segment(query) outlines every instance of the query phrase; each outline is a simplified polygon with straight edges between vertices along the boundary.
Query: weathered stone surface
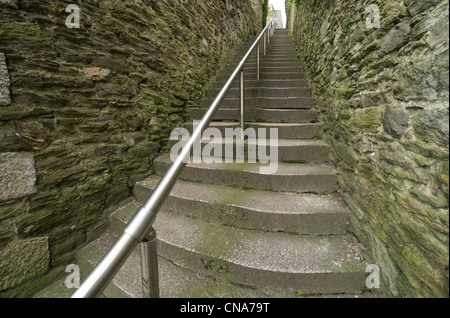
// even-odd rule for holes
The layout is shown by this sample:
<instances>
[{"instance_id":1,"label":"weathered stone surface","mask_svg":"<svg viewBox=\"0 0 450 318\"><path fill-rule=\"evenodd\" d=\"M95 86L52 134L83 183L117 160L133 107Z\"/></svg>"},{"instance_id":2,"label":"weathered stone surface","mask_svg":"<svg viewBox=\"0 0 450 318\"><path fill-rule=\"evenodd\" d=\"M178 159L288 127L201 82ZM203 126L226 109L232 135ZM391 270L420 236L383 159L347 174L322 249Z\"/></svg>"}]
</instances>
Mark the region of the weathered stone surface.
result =
<instances>
[{"instance_id":1,"label":"weathered stone surface","mask_svg":"<svg viewBox=\"0 0 450 318\"><path fill-rule=\"evenodd\" d=\"M0 5L0 53L0 83L8 83L8 106L0 105L0 153L33 152L36 170L35 193L15 200L0 187L0 247L17 238L48 236L54 257L52 265L68 260L86 237L107 221L104 211L130 196L134 182L152 173L152 162L160 150L167 146L171 130L180 125L201 95L201 91L228 57L232 49L240 46L261 29L261 0L195 1L136 1L88 0L81 3L81 29L67 29L64 22L67 16L60 1L21 1L1 0ZM62 228L67 238L67 245L61 233Z\"/></svg>"},{"instance_id":2,"label":"weathered stone surface","mask_svg":"<svg viewBox=\"0 0 450 318\"><path fill-rule=\"evenodd\" d=\"M32 153L21 152L19 153L0 153L0 201L15 199L23 197L32 194L36 192L36 171L34 165L34 157Z\"/></svg>"},{"instance_id":3,"label":"weathered stone surface","mask_svg":"<svg viewBox=\"0 0 450 318\"><path fill-rule=\"evenodd\" d=\"M327 137L333 146L336 164L340 172L339 184L353 211L351 218L353 230L369 248L371 259L379 265L382 273L382 291L389 296L418 297L449 297L449 281L446 275L449 259L449 203L448 199L449 111L448 0L417 1L405 0L390 0L377 3L380 14L380 28L368 27L366 9L374 1L332 1L327 5L315 0L303 0L298 2L295 13L291 15L291 31L297 42L306 72L317 96L317 107L326 126Z\"/></svg>"},{"instance_id":4,"label":"weathered stone surface","mask_svg":"<svg viewBox=\"0 0 450 318\"><path fill-rule=\"evenodd\" d=\"M106 78L110 75L111 71L108 69L104 69L97 67L93 67L89 68L85 68L83 71L84 75L85 76L89 79L96 81L104 80Z\"/></svg>"},{"instance_id":5,"label":"weathered stone surface","mask_svg":"<svg viewBox=\"0 0 450 318\"><path fill-rule=\"evenodd\" d=\"M19 1L17 0L0 0L0 6L6 6L16 9L18 9Z\"/></svg>"},{"instance_id":6,"label":"weathered stone surface","mask_svg":"<svg viewBox=\"0 0 450 318\"><path fill-rule=\"evenodd\" d=\"M0 281L0 291L8 289L46 272L50 264L50 253L48 247L48 237L40 237L23 240L15 240L8 245L2 250L0 250L0 277L2 278Z\"/></svg>"},{"instance_id":7,"label":"weathered stone surface","mask_svg":"<svg viewBox=\"0 0 450 318\"><path fill-rule=\"evenodd\" d=\"M411 31L410 22L406 21L401 23L393 28L381 41L380 46L380 50L381 54L387 54L399 49L408 43Z\"/></svg>"},{"instance_id":8,"label":"weathered stone surface","mask_svg":"<svg viewBox=\"0 0 450 318\"><path fill-rule=\"evenodd\" d=\"M413 127L415 131L416 136L425 142L436 143L441 147L448 147L449 141L449 113L445 109L439 108L428 110L421 110L414 113L411 117L411 122Z\"/></svg>"},{"instance_id":9,"label":"weathered stone surface","mask_svg":"<svg viewBox=\"0 0 450 318\"><path fill-rule=\"evenodd\" d=\"M5 54L4 54L0 52L0 106L5 106L10 104L11 103L9 87L10 87L10 80L6 63L6 59Z\"/></svg>"},{"instance_id":10,"label":"weathered stone surface","mask_svg":"<svg viewBox=\"0 0 450 318\"><path fill-rule=\"evenodd\" d=\"M355 167L358 162L358 158L356 154L347 146L342 143L338 143L335 147L335 149L337 157L341 159L348 167L352 169L355 168Z\"/></svg>"},{"instance_id":11,"label":"weathered stone surface","mask_svg":"<svg viewBox=\"0 0 450 318\"><path fill-rule=\"evenodd\" d=\"M387 132L395 137L399 137L403 135L406 130L409 126L409 113L404 110L400 108L396 108L390 105L389 104L386 108L384 115L384 127Z\"/></svg>"}]
</instances>

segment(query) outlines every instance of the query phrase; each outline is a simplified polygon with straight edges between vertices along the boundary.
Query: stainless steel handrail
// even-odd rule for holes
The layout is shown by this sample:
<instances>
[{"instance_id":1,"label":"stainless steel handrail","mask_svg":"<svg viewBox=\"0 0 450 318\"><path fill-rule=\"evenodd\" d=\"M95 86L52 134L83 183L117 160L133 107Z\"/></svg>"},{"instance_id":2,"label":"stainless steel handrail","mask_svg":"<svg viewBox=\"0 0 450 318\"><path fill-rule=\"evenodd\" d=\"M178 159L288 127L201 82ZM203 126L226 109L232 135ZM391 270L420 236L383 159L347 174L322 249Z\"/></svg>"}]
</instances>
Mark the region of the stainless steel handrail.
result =
<instances>
[{"instance_id":1,"label":"stainless steel handrail","mask_svg":"<svg viewBox=\"0 0 450 318\"><path fill-rule=\"evenodd\" d=\"M204 131L210 124L216 112L239 73L241 77L241 127L244 128L245 119L244 114L244 65L257 45L258 47L257 77L259 80L259 48L261 39L264 35L264 55L266 51L266 33L269 41L275 23L272 19L266 26L250 48L228 80L197 127L177 158L155 188L146 204L140 209L130 221L117 241L75 292L71 296L71 298L92 298L100 296L103 291L114 277L137 245L144 243L141 247L144 256L141 255L142 264L155 266L155 254L152 261L148 259L150 253L156 254L156 245L155 232L152 227L157 215L178 179L181 172L190 158L190 154L194 144L199 142ZM149 278L152 274L142 268L143 278L148 278L152 282L144 281L144 285L153 285L157 283L157 277ZM144 293L158 298L159 291L146 291L144 286ZM157 275L157 267L154 275Z\"/></svg>"}]
</instances>

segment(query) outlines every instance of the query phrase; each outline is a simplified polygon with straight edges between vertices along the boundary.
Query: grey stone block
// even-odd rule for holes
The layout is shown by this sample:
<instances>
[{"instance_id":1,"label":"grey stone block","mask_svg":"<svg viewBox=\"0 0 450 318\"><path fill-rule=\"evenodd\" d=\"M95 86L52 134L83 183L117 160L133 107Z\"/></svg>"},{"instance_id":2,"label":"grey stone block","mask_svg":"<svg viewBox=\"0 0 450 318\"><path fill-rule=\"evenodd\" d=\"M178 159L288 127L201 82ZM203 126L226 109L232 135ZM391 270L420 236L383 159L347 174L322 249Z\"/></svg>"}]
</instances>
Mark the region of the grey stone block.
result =
<instances>
[{"instance_id":1,"label":"grey stone block","mask_svg":"<svg viewBox=\"0 0 450 318\"><path fill-rule=\"evenodd\" d=\"M36 192L36 171L34 165L34 157L32 153L24 152L20 152L16 153L0 153L0 201L4 201L23 197L32 194Z\"/></svg>"},{"instance_id":2,"label":"grey stone block","mask_svg":"<svg viewBox=\"0 0 450 318\"><path fill-rule=\"evenodd\" d=\"M10 80L8 71L6 63L6 58L4 54L0 52L0 106L6 106L10 104L11 103L9 87L10 87ZM2 0L1 4L5 1L3 0Z\"/></svg>"},{"instance_id":3,"label":"grey stone block","mask_svg":"<svg viewBox=\"0 0 450 318\"><path fill-rule=\"evenodd\" d=\"M19 285L23 282L47 271L50 261L50 253L48 247L48 237L41 237L22 240L16 240L9 244L4 250L0 251L0 291Z\"/></svg>"}]
</instances>

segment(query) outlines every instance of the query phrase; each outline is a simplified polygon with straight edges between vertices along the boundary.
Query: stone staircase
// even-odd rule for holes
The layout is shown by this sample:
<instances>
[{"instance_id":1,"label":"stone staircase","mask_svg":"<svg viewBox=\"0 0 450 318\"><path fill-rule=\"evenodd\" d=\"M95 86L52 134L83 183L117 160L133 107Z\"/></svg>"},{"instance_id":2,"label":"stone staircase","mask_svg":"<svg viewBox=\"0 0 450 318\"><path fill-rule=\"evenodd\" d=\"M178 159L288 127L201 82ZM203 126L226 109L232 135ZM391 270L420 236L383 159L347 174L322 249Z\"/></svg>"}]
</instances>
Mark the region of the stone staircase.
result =
<instances>
[{"instance_id":1,"label":"stone staircase","mask_svg":"<svg viewBox=\"0 0 450 318\"><path fill-rule=\"evenodd\" d=\"M158 237L161 297L295 297L309 295L359 295L364 289L366 263L361 257L351 236L345 232L349 209L337 193L337 171L328 164L330 147L322 139L322 125L316 122L316 114L312 109L314 102L297 57L293 42L286 30L278 29L261 61L261 81L256 81L256 66L254 57L246 64L246 118L248 128L279 128L279 167L275 174L268 175L260 173L261 164L238 163L188 164L154 224ZM77 262L81 267L83 274L87 274L112 245L138 207L146 201L159 180L171 163L167 154L158 158L153 165L157 174L137 183L134 188L135 200L111 214L112 231L90 244L79 253ZM141 297L139 254L135 251L103 294L107 297ZM239 127L239 86L236 82L222 104L211 126L221 129ZM192 109L191 116L193 120L200 120L244 53L245 47L239 57L219 74L198 109Z\"/></svg>"}]
</instances>

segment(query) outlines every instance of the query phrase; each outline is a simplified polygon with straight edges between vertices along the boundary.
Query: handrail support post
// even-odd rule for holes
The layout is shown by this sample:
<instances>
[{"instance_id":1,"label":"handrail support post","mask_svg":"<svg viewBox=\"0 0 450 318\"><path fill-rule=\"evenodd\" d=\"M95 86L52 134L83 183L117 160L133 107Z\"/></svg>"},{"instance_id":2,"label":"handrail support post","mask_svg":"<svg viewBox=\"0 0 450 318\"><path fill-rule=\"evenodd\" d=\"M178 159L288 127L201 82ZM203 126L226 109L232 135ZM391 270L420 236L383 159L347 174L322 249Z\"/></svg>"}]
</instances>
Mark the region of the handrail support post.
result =
<instances>
[{"instance_id":1,"label":"handrail support post","mask_svg":"<svg viewBox=\"0 0 450 318\"><path fill-rule=\"evenodd\" d=\"M259 82L260 78L260 42L258 42L257 49L257 64L256 62L257 66L257 79Z\"/></svg>"},{"instance_id":2,"label":"handrail support post","mask_svg":"<svg viewBox=\"0 0 450 318\"><path fill-rule=\"evenodd\" d=\"M266 38L266 34L265 33L263 37L264 47L264 56L266 56L267 50Z\"/></svg>"},{"instance_id":3,"label":"handrail support post","mask_svg":"<svg viewBox=\"0 0 450 318\"><path fill-rule=\"evenodd\" d=\"M245 72L243 68L240 73L240 114L241 134L241 140L244 140L245 122Z\"/></svg>"},{"instance_id":4,"label":"handrail support post","mask_svg":"<svg viewBox=\"0 0 450 318\"><path fill-rule=\"evenodd\" d=\"M140 244L142 283L143 298L160 298L159 277L158 265L157 242L156 232L152 227L150 232L147 236Z\"/></svg>"}]
</instances>

